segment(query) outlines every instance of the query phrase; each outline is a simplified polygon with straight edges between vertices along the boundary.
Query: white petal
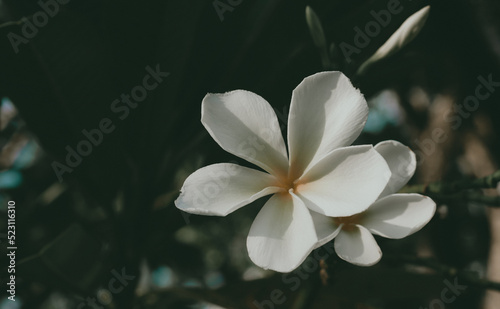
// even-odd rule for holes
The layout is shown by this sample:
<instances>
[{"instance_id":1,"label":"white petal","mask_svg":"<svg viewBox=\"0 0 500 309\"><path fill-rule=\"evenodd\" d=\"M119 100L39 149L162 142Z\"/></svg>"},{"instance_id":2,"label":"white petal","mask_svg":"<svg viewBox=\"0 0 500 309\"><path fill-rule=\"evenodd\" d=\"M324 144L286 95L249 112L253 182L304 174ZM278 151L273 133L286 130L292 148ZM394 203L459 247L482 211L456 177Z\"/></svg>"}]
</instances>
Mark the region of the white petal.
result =
<instances>
[{"instance_id":1,"label":"white petal","mask_svg":"<svg viewBox=\"0 0 500 309\"><path fill-rule=\"evenodd\" d=\"M289 144L290 164L294 178L300 177L304 171L331 151L337 148L350 145L359 135L367 119L368 109L365 99L358 89L354 88L349 79L340 72L321 72L305 78L293 91L289 117L288 140Z\"/></svg>"},{"instance_id":2,"label":"white petal","mask_svg":"<svg viewBox=\"0 0 500 309\"><path fill-rule=\"evenodd\" d=\"M252 169L229 163L221 163L207 166L198 170L189 176L185 181L181 190L180 196L176 199L175 204L179 209L190 213L206 215L224 216L253 201L263 196L277 192L283 189L274 186L276 180L272 175Z\"/></svg>"},{"instance_id":3,"label":"white petal","mask_svg":"<svg viewBox=\"0 0 500 309\"><path fill-rule=\"evenodd\" d=\"M388 140L379 143L373 148L382 155L386 161L391 171L391 177L385 188L379 197L382 197L397 192L409 181L414 174L416 167L416 157L412 150L406 146L396 141Z\"/></svg>"},{"instance_id":4,"label":"white petal","mask_svg":"<svg viewBox=\"0 0 500 309\"><path fill-rule=\"evenodd\" d=\"M313 211L309 211L313 220L316 232L318 238L318 242L315 247L316 248L320 247L327 243L336 237L341 230L342 224L338 225L333 222L333 218L318 213Z\"/></svg>"},{"instance_id":5,"label":"white petal","mask_svg":"<svg viewBox=\"0 0 500 309\"><path fill-rule=\"evenodd\" d=\"M371 233L363 227L359 225L352 225L343 229L335 239L334 245L337 255L344 260L353 264L361 266L370 266L375 264L382 258L382 253L376 241Z\"/></svg>"},{"instance_id":6,"label":"white petal","mask_svg":"<svg viewBox=\"0 0 500 309\"><path fill-rule=\"evenodd\" d=\"M405 237L414 233L419 230L429 222L433 217L436 209L436 205L434 201L428 197L417 194L394 194L384 197L376 202L364 213L360 223L373 233L387 238L398 239Z\"/></svg>"},{"instance_id":7,"label":"white petal","mask_svg":"<svg viewBox=\"0 0 500 309\"><path fill-rule=\"evenodd\" d=\"M344 217L356 214L365 210L375 201L386 185L391 174L386 162L378 152L370 145L364 145L340 148L334 151L305 173L296 189L297 194L309 209L331 217Z\"/></svg>"},{"instance_id":8,"label":"white petal","mask_svg":"<svg viewBox=\"0 0 500 309\"><path fill-rule=\"evenodd\" d=\"M300 199L293 194L284 194L275 194L263 207L255 219L251 227L247 241L248 252L251 259L255 264L265 269L270 269L281 272L290 272L299 266L313 249L317 239L312 220L308 210L300 200Z\"/></svg>"},{"instance_id":9,"label":"white petal","mask_svg":"<svg viewBox=\"0 0 500 309\"><path fill-rule=\"evenodd\" d=\"M204 98L202 104L202 123L215 141L225 150L254 164L275 175L286 175L288 168L288 160L285 146L276 115L269 103L259 96L251 92L242 90L238 90L222 94L207 94Z\"/></svg>"},{"instance_id":10,"label":"white petal","mask_svg":"<svg viewBox=\"0 0 500 309\"><path fill-rule=\"evenodd\" d=\"M391 36L371 57L362 64L358 70L357 74L363 74L370 65L397 52L403 47L412 41L418 34L424 26L428 16L430 8L430 6L426 6L413 14L407 19L403 23Z\"/></svg>"}]
</instances>

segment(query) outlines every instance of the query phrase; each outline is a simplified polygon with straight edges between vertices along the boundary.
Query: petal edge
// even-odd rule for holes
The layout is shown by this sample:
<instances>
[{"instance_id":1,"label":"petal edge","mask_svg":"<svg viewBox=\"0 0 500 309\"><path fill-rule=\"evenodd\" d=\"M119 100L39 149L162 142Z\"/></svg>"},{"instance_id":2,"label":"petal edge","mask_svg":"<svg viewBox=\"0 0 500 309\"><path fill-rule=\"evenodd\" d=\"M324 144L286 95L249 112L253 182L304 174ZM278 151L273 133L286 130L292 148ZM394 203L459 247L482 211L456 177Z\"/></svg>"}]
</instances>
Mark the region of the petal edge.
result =
<instances>
[{"instance_id":1,"label":"petal edge","mask_svg":"<svg viewBox=\"0 0 500 309\"><path fill-rule=\"evenodd\" d=\"M312 251L317 242L317 238L312 220L308 210L299 198L293 194L276 194L265 204L255 219L250 229L247 241L248 252L251 260L257 265L265 269L271 269L280 272L291 272L301 264Z\"/></svg>"},{"instance_id":2,"label":"petal edge","mask_svg":"<svg viewBox=\"0 0 500 309\"><path fill-rule=\"evenodd\" d=\"M381 199L374 203L364 214L361 224L371 232L380 236L393 239L400 239L410 235L418 231L422 228L433 218L436 209L436 205L434 201L428 197L418 194L392 194Z\"/></svg>"},{"instance_id":3,"label":"petal edge","mask_svg":"<svg viewBox=\"0 0 500 309\"><path fill-rule=\"evenodd\" d=\"M200 169L191 174L185 181L179 196L175 201L176 208L190 213L203 215L224 216L261 197L283 190L274 186L275 180L273 176L263 172L229 163L220 163L207 166Z\"/></svg>"},{"instance_id":4,"label":"petal edge","mask_svg":"<svg viewBox=\"0 0 500 309\"><path fill-rule=\"evenodd\" d=\"M365 228L359 225L349 227L349 230L342 230L335 239L335 251L340 258L350 263L360 266L371 266L379 262L382 256L382 252L372 234Z\"/></svg>"},{"instance_id":5,"label":"petal edge","mask_svg":"<svg viewBox=\"0 0 500 309\"><path fill-rule=\"evenodd\" d=\"M368 107L366 101L360 91L352 85L351 81L342 73L337 71L321 72L307 77L293 90L289 115L288 140L291 172L294 179L300 177L305 170L320 160L330 152L338 148L350 145L360 134L366 122L368 115Z\"/></svg>"},{"instance_id":6,"label":"petal edge","mask_svg":"<svg viewBox=\"0 0 500 309\"><path fill-rule=\"evenodd\" d=\"M225 151L244 159L262 168L273 175L286 175L288 170L288 159L284 142L275 112L267 101L258 95L249 91L241 90L236 90L222 94L208 94L203 98L201 122L212 137Z\"/></svg>"},{"instance_id":7,"label":"petal edge","mask_svg":"<svg viewBox=\"0 0 500 309\"><path fill-rule=\"evenodd\" d=\"M344 147L335 150L305 173L300 181L304 183L297 186L297 194L309 209L330 217L347 217L364 211L378 198L390 177L390 170L382 156L370 145Z\"/></svg>"}]
</instances>

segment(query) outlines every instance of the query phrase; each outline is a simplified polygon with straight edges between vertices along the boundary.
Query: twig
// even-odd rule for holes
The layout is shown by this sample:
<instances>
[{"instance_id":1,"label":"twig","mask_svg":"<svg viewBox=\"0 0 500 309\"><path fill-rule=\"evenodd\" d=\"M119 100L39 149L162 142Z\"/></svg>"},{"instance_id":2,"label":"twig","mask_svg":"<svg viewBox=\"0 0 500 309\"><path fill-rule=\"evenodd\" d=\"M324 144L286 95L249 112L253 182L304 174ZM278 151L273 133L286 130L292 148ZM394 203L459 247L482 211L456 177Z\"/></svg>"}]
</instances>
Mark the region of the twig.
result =
<instances>
[{"instance_id":1,"label":"twig","mask_svg":"<svg viewBox=\"0 0 500 309\"><path fill-rule=\"evenodd\" d=\"M458 191L473 189L480 189L495 188L500 180L500 170L498 170L487 177L475 179L465 179L449 183L441 182L436 182L428 184L423 184L408 186L404 187L400 192L407 193L422 193L427 194L436 193L447 194L454 193Z\"/></svg>"},{"instance_id":2,"label":"twig","mask_svg":"<svg viewBox=\"0 0 500 309\"><path fill-rule=\"evenodd\" d=\"M448 195L444 194L425 193L435 200L443 202L461 201L466 200L470 202L475 202L487 205L488 206L497 208L500 207L500 196L486 196L480 193L476 192L460 192L460 193Z\"/></svg>"},{"instance_id":3,"label":"twig","mask_svg":"<svg viewBox=\"0 0 500 309\"><path fill-rule=\"evenodd\" d=\"M436 260L432 258L424 258L415 256L401 255L396 256L385 256L384 259L399 262L417 265L426 267L432 269L441 274L445 276L451 277L456 276L468 285L473 286L477 288L495 290L500 291L500 283L498 282L490 281L486 279L478 278L477 275L469 271L457 270L456 268L443 264Z\"/></svg>"},{"instance_id":4,"label":"twig","mask_svg":"<svg viewBox=\"0 0 500 309\"><path fill-rule=\"evenodd\" d=\"M436 182L428 184L422 184L406 186L399 191L402 193L420 193L428 195L434 199L442 201L459 200L464 200L482 203L483 204L494 207L500 207L500 196L486 196L480 193L467 190L495 188L500 181L500 169L494 173L484 178L472 179L464 179L449 183L441 182Z\"/></svg>"},{"instance_id":5,"label":"twig","mask_svg":"<svg viewBox=\"0 0 500 309\"><path fill-rule=\"evenodd\" d=\"M0 29L3 28L9 27L12 26L18 26L23 24L24 22L24 17L23 19L16 21L10 21L0 24Z\"/></svg>"},{"instance_id":6,"label":"twig","mask_svg":"<svg viewBox=\"0 0 500 309\"><path fill-rule=\"evenodd\" d=\"M319 273L314 275L312 278L314 280L309 280L306 286L300 290L296 300L291 309L304 309L311 308L315 301L322 287L322 283L320 278Z\"/></svg>"}]
</instances>

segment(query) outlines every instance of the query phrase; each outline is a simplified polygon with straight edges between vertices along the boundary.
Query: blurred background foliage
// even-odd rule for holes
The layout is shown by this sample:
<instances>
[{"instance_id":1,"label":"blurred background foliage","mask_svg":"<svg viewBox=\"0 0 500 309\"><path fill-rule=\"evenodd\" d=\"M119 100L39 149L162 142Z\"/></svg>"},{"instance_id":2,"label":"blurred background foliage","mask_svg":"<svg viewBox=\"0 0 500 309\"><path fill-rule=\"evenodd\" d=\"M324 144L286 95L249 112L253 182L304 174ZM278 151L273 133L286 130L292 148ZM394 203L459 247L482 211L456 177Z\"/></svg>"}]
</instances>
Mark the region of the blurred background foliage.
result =
<instances>
[{"instance_id":1,"label":"blurred background foliage","mask_svg":"<svg viewBox=\"0 0 500 309\"><path fill-rule=\"evenodd\" d=\"M42 9L36 0L0 0L0 8L0 122L0 190L1 231L6 231L6 201L16 200L17 262L17 302L2 300L0 308L86 308L81 305L94 297L105 308L256 308L256 302L263 303L278 288L287 300L275 308L427 308L433 299L440 299L446 275L389 258L370 268L352 267L331 255L327 261L329 268L321 272L318 266L295 286L281 276L255 267L247 257L245 241L250 224L265 200L260 200L224 218L193 216L179 212L172 203L185 177L199 167L216 162L236 161L243 166L247 163L224 152L208 135L199 121L201 101L205 93L244 89L258 93L272 104L285 131L291 91L306 76L327 69L309 31L304 14L307 5L314 9L322 25L327 43L337 47L327 52L337 67L350 77L368 100L371 110L365 131L356 143L371 143L394 138L422 153L414 183L485 177L498 169L500 120L499 91L494 92L454 129L445 116L476 90L479 75L500 82L500 4L493 0L467 0L401 1L403 9L359 54L353 54L353 63L345 64L337 46L342 42L352 44L356 26L362 28L373 18L369 12L387 8L388 0L312 1L257 0L219 1L231 7L220 17L213 1L186 1L72 0L59 6L59 12L15 53L7 34L21 32L23 16L29 19ZM499 280L500 212L463 198L440 203L436 217L420 232L399 242L376 238L387 257L402 254L431 257L456 269ZM362 76L354 75L358 66L371 56L410 15L430 3L431 11L425 27L414 40L397 53L371 66ZM97 129L102 118L110 118L117 127L60 183L51 165L54 159L64 163L68 146L75 147L84 137L81 130ZM171 74L121 121L110 109L111 103L143 81L146 65ZM445 308L498 308L498 295L469 285L467 290ZM421 147L435 128L442 128L448 137L427 155ZM109 282L124 270L131 278L118 293L109 293ZM328 273L327 286L321 285L320 274ZM2 245L2 265L7 265L6 250ZM496 195L496 189L484 193ZM2 282L8 278L2 270Z\"/></svg>"}]
</instances>

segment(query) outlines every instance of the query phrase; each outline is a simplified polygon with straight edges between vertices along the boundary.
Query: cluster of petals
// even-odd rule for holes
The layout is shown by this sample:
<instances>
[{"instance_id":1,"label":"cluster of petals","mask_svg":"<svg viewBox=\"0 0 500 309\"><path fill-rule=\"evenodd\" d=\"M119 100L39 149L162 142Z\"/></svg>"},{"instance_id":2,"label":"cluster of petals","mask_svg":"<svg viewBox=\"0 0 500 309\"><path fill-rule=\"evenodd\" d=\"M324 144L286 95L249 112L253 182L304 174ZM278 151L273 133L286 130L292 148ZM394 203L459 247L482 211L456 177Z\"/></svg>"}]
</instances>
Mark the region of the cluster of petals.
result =
<instances>
[{"instance_id":1,"label":"cluster of petals","mask_svg":"<svg viewBox=\"0 0 500 309\"><path fill-rule=\"evenodd\" d=\"M407 147L396 141L389 140L381 142L374 147L385 159L391 170L391 178L377 200L365 211L348 217L330 218L311 212L319 240L317 248L334 239L334 248L339 257L351 263L362 266L370 266L378 262L382 258L382 253L375 239L372 234L391 239L401 239L418 231L430 221L435 214L436 206L435 202L427 196L413 193L397 193L412 177L416 168L416 158L414 153Z\"/></svg>"},{"instance_id":2,"label":"cluster of petals","mask_svg":"<svg viewBox=\"0 0 500 309\"><path fill-rule=\"evenodd\" d=\"M376 260L376 253L365 253L374 249L380 251L375 241L367 240L367 232L373 238L370 232L393 238L416 231L425 223L419 222L408 229L408 225L401 226L404 232L394 228L354 220L356 215L363 213L363 218L373 218L372 222L379 220L397 226L400 222L370 214L388 212L388 216L410 217L392 209L393 205L400 202L399 195L388 195L386 191L396 188L393 184L394 180L403 181L405 176L394 176L400 169L401 162L391 167L391 154L383 153L392 151L391 145L397 145L397 156L406 150L407 155L412 151L396 142L384 142L374 147L370 145L350 146L362 131L368 115L368 107L363 96L341 72L321 72L305 78L293 91L289 115L287 137L288 149L285 144L276 115L270 104L261 97L249 91L238 90L222 94L207 94L203 100L201 121L211 136L224 150L257 166L262 170L253 169L230 163L213 164L197 170L187 178L175 203L179 209L194 214L224 216L264 196L272 195L259 212L250 229L247 241L248 254L253 262L263 268L287 273L298 267L313 249L337 237L335 247L339 257L360 265L369 264ZM405 200L402 208L417 211L415 202Z\"/></svg>"}]
</instances>

